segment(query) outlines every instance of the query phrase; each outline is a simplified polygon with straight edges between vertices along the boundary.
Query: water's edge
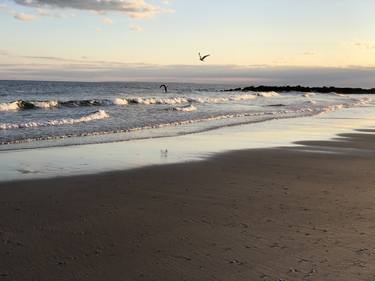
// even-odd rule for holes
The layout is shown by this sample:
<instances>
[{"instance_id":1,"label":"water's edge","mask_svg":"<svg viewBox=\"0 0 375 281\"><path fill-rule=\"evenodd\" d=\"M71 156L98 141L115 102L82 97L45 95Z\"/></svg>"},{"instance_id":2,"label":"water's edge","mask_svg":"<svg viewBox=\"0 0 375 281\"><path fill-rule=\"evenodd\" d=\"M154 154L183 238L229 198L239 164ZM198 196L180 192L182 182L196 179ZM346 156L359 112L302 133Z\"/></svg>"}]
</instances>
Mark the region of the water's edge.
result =
<instances>
[{"instance_id":1,"label":"water's edge","mask_svg":"<svg viewBox=\"0 0 375 281\"><path fill-rule=\"evenodd\" d=\"M147 139L124 141L113 143L92 144L77 146L54 147L25 150L4 151L0 152L0 181L8 181L78 175L87 175L104 172L137 168L152 165L170 164L191 161L201 160L215 154L233 150L290 146L296 141L309 140L325 140L333 138L336 134L353 132L354 129L371 127L375 125L375 107L357 107L324 114L319 116L300 118L273 120L266 122L248 124L222 128L193 134L155 139Z\"/></svg>"}]
</instances>

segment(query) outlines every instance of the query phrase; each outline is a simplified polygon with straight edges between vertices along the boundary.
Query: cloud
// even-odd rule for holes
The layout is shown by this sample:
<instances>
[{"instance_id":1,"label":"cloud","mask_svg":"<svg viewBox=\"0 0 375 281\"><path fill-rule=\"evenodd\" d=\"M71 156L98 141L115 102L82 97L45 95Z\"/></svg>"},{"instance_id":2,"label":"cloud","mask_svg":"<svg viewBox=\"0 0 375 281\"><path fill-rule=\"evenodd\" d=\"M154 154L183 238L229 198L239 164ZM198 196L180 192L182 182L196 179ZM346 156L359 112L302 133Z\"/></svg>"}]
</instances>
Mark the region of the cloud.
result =
<instances>
[{"instance_id":1,"label":"cloud","mask_svg":"<svg viewBox=\"0 0 375 281\"><path fill-rule=\"evenodd\" d=\"M67 16L59 13L54 13L56 12L52 13L51 11L41 8L37 8L36 11L36 15L39 17L47 17L60 18L65 17Z\"/></svg>"},{"instance_id":2,"label":"cloud","mask_svg":"<svg viewBox=\"0 0 375 281\"><path fill-rule=\"evenodd\" d=\"M0 3L0 11L8 11L9 9L7 5L3 3Z\"/></svg>"},{"instance_id":3,"label":"cloud","mask_svg":"<svg viewBox=\"0 0 375 281\"><path fill-rule=\"evenodd\" d=\"M62 1L54 0L13 0L17 3L24 6L42 8L67 8L79 10L83 10L94 11L98 13L113 12L120 12L126 14L132 18L139 19L148 18L152 17L157 14L171 12L171 9L165 9L159 6L152 4L147 3L143 0L66 0Z\"/></svg>"},{"instance_id":4,"label":"cloud","mask_svg":"<svg viewBox=\"0 0 375 281\"><path fill-rule=\"evenodd\" d=\"M357 41L359 42L354 42L353 45L354 47L359 48L365 50L371 50L375 49L375 43L370 42L366 41Z\"/></svg>"},{"instance_id":5,"label":"cloud","mask_svg":"<svg viewBox=\"0 0 375 281\"><path fill-rule=\"evenodd\" d=\"M143 31L143 28L141 26L135 25L131 25L130 28L132 31L139 32Z\"/></svg>"},{"instance_id":6,"label":"cloud","mask_svg":"<svg viewBox=\"0 0 375 281\"><path fill-rule=\"evenodd\" d=\"M13 14L14 18L15 18L22 21L33 21L37 19L38 17L36 15L21 13L15 13Z\"/></svg>"},{"instance_id":7,"label":"cloud","mask_svg":"<svg viewBox=\"0 0 375 281\"><path fill-rule=\"evenodd\" d=\"M103 18L101 20L102 23L108 25L112 25L113 24L113 20L107 17Z\"/></svg>"},{"instance_id":8,"label":"cloud","mask_svg":"<svg viewBox=\"0 0 375 281\"><path fill-rule=\"evenodd\" d=\"M17 57L26 59L37 60L42 60L58 62L62 62L77 63L85 63L88 61L84 59L83 60L79 59L69 59L60 57L48 56L17 56Z\"/></svg>"},{"instance_id":9,"label":"cloud","mask_svg":"<svg viewBox=\"0 0 375 281\"><path fill-rule=\"evenodd\" d=\"M9 55L11 54L6 51L0 49L0 56L11 56Z\"/></svg>"},{"instance_id":10,"label":"cloud","mask_svg":"<svg viewBox=\"0 0 375 281\"><path fill-rule=\"evenodd\" d=\"M36 11L39 13L36 15L33 14L19 13L11 9L10 7L3 3L0 3L0 12L2 12L11 15L16 19L18 20L27 22L28 21L33 21L37 19L38 19L39 15L42 16L40 13L40 11Z\"/></svg>"},{"instance_id":11,"label":"cloud","mask_svg":"<svg viewBox=\"0 0 375 281\"><path fill-rule=\"evenodd\" d=\"M317 55L317 52L315 51L306 51L302 54L305 56L313 56Z\"/></svg>"}]
</instances>

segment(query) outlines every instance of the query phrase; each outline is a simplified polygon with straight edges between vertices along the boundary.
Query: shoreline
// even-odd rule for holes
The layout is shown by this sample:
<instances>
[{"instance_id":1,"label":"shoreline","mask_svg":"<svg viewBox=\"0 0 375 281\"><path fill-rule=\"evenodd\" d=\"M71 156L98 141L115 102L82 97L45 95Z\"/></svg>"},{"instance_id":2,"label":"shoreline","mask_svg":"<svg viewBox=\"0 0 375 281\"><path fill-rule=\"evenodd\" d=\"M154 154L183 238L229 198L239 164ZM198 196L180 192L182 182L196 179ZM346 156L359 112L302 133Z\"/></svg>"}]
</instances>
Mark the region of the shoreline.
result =
<instances>
[{"instance_id":1,"label":"shoreline","mask_svg":"<svg viewBox=\"0 0 375 281\"><path fill-rule=\"evenodd\" d=\"M366 107L358 107L331 112L316 116L274 120L263 122L230 126L198 133L177 136L93 144L86 144L75 146L62 146L20 150L8 150L0 151L0 182L11 181L72 176L77 175L92 175L97 173L131 169L155 165L161 165L193 161L200 161L214 155L228 151L238 150L293 146L296 141L309 140L327 140L334 138L336 134L353 132L355 128L365 129L375 125L373 117L373 106ZM167 154L161 153L167 149Z\"/></svg>"},{"instance_id":2,"label":"shoreline","mask_svg":"<svg viewBox=\"0 0 375 281\"><path fill-rule=\"evenodd\" d=\"M201 161L153 166L124 171L59 178L0 183L0 207L2 214L0 221L0 280L154 280L321 280L370 280L375 270L372 257L375 252L372 239L375 232L372 222L375 218L373 185L375 181L375 129L344 135L335 140L306 141L290 147L243 150L221 153Z\"/></svg>"}]
</instances>

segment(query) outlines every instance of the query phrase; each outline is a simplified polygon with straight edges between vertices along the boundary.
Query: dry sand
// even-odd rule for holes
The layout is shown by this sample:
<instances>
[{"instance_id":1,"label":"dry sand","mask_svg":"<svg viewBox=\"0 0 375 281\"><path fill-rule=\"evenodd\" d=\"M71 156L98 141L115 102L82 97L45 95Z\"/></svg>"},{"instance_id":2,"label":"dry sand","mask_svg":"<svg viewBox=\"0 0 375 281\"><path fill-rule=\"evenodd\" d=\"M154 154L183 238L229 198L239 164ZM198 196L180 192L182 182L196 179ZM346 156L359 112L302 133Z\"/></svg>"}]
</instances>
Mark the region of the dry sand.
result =
<instances>
[{"instance_id":1,"label":"dry sand","mask_svg":"<svg viewBox=\"0 0 375 281\"><path fill-rule=\"evenodd\" d=\"M150 167L128 171L76 177L8 183L0 183L0 280L31 281L75 280L104 281L139 280L224 280L375 280L375 134L362 132L357 134L346 135L337 141L304 143L304 147L239 151L222 154L200 162Z\"/></svg>"}]
</instances>

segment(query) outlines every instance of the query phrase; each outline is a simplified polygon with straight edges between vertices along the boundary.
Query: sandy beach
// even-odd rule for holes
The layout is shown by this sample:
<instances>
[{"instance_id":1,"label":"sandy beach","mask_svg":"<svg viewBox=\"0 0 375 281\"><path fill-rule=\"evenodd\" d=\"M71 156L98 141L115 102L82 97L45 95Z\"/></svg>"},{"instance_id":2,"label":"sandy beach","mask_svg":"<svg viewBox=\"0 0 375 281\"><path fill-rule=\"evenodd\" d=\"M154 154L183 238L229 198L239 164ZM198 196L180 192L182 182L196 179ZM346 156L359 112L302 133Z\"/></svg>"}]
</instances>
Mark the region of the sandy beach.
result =
<instances>
[{"instance_id":1,"label":"sandy beach","mask_svg":"<svg viewBox=\"0 0 375 281\"><path fill-rule=\"evenodd\" d=\"M0 281L375 281L375 23L375 1L278 1L68 0L0 0L0 252Z\"/></svg>"},{"instance_id":2,"label":"sandy beach","mask_svg":"<svg viewBox=\"0 0 375 281\"><path fill-rule=\"evenodd\" d=\"M220 154L204 161L149 167L125 171L83 176L13 182L0 184L0 280L199 280L372 280L375 276L375 265L372 261L375 250L373 243L375 213L373 188L375 184L375 136L371 130L341 136L335 140L302 142L303 146L268 149L242 150Z\"/></svg>"}]
</instances>

